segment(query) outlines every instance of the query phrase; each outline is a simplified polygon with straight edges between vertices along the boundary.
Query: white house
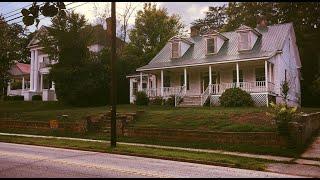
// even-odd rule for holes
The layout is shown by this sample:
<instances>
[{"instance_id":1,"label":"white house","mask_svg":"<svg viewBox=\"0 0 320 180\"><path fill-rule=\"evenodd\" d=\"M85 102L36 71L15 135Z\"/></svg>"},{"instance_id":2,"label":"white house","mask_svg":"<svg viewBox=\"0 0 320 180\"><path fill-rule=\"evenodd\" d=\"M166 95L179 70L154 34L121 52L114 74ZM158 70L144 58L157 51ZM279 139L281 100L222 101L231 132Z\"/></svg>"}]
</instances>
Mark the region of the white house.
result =
<instances>
[{"instance_id":1,"label":"white house","mask_svg":"<svg viewBox=\"0 0 320 180\"><path fill-rule=\"evenodd\" d=\"M27 91L29 90L29 82L30 70L30 66L31 65L22 63L16 62L10 68L9 72L10 76L10 82L8 83L7 90L7 96L22 95Z\"/></svg>"},{"instance_id":2,"label":"white house","mask_svg":"<svg viewBox=\"0 0 320 180\"><path fill-rule=\"evenodd\" d=\"M238 87L250 93L254 101L257 106L263 106L268 105L272 101L278 103L284 101L281 97L281 84L285 79L290 83L289 100L289 105L300 106L301 98L300 82L301 76L300 72L301 66L294 29L292 23L280 24L269 26L266 25L266 20L261 20L255 29L241 24L241 26L234 31L230 32L219 32L211 30L200 34L197 27L191 27L191 33L190 37L182 37L176 36L171 38L159 53L146 65L137 69L138 74L127 76L130 80L130 102L134 103L136 91L145 91L150 98L157 96L161 96L167 98L171 95L176 95L176 106L182 106L195 105L202 106L208 99L212 105L218 105L220 96L227 88Z\"/></svg>"}]
</instances>

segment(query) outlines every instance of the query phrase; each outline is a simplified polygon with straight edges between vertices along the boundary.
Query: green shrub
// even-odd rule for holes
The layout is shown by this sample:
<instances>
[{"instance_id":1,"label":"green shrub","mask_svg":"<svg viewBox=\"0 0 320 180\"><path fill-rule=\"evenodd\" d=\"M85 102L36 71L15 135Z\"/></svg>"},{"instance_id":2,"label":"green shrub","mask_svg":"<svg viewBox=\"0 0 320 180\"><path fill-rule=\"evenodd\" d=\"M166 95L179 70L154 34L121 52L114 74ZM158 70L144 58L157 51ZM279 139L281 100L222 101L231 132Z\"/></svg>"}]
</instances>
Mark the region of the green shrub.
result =
<instances>
[{"instance_id":1,"label":"green shrub","mask_svg":"<svg viewBox=\"0 0 320 180\"><path fill-rule=\"evenodd\" d=\"M220 97L219 96L221 106L228 107L236 107L249 106L253 106L254 103L250 94L243 90L239 88L231 88L226 90L225 91Z\"/></svg>"},{"instance_id":2,"label":"green shrub","mask_svg":"<svg viewBox=\"0 0 320 180\"><path fill-rule=\"evenodd\" d=\"M33 95L32 97L32 101L42 101L42 96L40 95Z\"/></svg>"},{"instance_id":3,"label":"green shrub","mask_svg":"<svg viewBox=\"0 0 320 180\"><path fill-rule=\"evenodd\" d=\"M16 96L6 96L4 97L4 101L24 101L24 96L18 95L14 95Z\"/></svg>"},{"instance_id":4,"label":"green shrub","mask_svg":"<svg viewBox=\"0 0 320 180\"><path fill-rule=\"evenodd\" d=\"M158 96L157 95L154 99L150 100L150 104L153 105L163 105L164 103L164 99L162 97Z\"/></svg>"},{"instance_id":5,"label":"green shrub","mask_svg":"<svg viewBox=\"0 0 320 180\"><path fill-rule=\"evenodd\" d=\"M136 93L136 99L135 104L138 105L148 105L149 103L149 99L147 95L144 91L140 91Z\"/></svg>"},{"instance_id":6,"label":"green shrub","mask_svg":"<svg viewBox=\"0 0 320 180\"><path fill-rule=\"evenodd\" d=\"M174 107L175 105L175 95L170 95L170 97L166 100L164 104L167 106L171 106Z\"/></svg>"},{"instance_id":7,"label":"green shrub","mask_svg":"<svg viewBox=\"0 0 320 180\"><path fill-rule=\"evenodd\" d=\"M271 111L272 112L267 112L267 115L272 117L274 119L277 126L277 130L279 134L285 136L289 136L289 122L292 121L297 114L297 108L295 107L289 107L284 104L276 104L272 102L270 103Z\"/></svg>"},{"instance_id":8,"label":"green shrub","mask_svg":"<svg viewBox=\"0 0 320 180\"><path fill-rule=\"evenodd\" d=\"M22 89L22 82L20 81L17 81L13 82L9 85L12 87L9 87L13 90L20 89Z\"/></svg>"}]
</instances>

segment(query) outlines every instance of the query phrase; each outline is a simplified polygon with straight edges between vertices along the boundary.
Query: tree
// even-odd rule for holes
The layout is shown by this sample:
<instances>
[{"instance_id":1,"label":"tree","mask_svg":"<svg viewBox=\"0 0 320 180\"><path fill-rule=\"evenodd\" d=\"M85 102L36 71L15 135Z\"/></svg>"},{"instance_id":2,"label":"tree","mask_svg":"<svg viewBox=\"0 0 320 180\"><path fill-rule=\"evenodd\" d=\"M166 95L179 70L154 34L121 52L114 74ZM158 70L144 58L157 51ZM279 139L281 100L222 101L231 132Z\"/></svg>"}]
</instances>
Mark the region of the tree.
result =
<instances>
[{"instance_id":1,"label":"tree","mask_svg":"<svg viewBox=\"0 0 320 180\"><path fill-rule=\"evenodd\" d=\"M51 60L55 58L59 60L59 63L54 64L51 69L49 76L55 83L57 97L59 101L76 106L82 106L103 105L107 104L108 96L107 90L108 90L107 62L108 54L107 50L102 51L102 53L94 57L89 51L88 46L92 39L92 30L83 15L80 15L72 12L63 17L59 15L52 19L52 26L47 29L47 33L40 34L40 44L44 47L44 51L49 54Z\"/></svg>"},{"instance_id":2,"label":"tree","mask_svg":"<svg viewBox=\"0 0 320 180\"><path fill-rule=\"evenodd\" d=\"M128 29L129 31L128 26L128 22L131 17L133 13L136 8L136 6L133 6L131 2L127 3L126 3L124 11L121 13L119 13L121 25L121 35L120 35L122 40L123 40L125 43L127 39Z\"/></svg>"},{"instance_id":3,"label":"tree","mask_svg":"<svg viewBox=\"0 0 320 180\"><path fill-rule=\"evenodd\" d=\"M206 15L204 19L198 19L193 22L192 25L195 25L201 27L200 31L205 31L209 29L212 29L220 31L220 30L225 24L226 18L227 18L225 10L226 10L226 6L224 4L223 6L211 7L210 5L208 12L207 10Z\"/></svg>"},{"instance_id":4,"label":"tree","mask_svg":"<svg viewBox=\"0 0 320 180\"><path fill-rule=\"evenodd\" d=\"M27 26L33 25L35 22L37 27L40 21L39 16L40 12L43 16L48 17L53 17L59 14L61 16L65 16L66 14L65 10L66 8L64 2L50 2L42 3L42 6L37 4L37 2L33 2L32 6L27 9L25 8L22 9L21 12L23 16L23 23Z\"/></svg>"},{"instance_id":5,"label":"tree","mask_svg":"<svg viewBox=\"0 0 320 180\"><path fill-rule=\"evenodd\" d=\"M180 21L180 17L176 15L169 16L167 10L164 8L157 8L156 4L146 3L145 2L143 10L138 11L136 17L135 22L135 26L130 32L129 38L130 40L129 46L127 50L129 56L134 55L138 61L140 65L144 65L150 61L164 46L170 38L180 33L184 26Z\"/></svg>"},{"instance_id":6,"label":"tree","mask_svg":"<svg viewBox=\"0 0 320 180\"><path fill-rule=\"evenodd\" d=\"M25 49L21 40L24 36L24 31L21 25L15 24L8 24L2 16L0 16L0 89L1 91L0 96L4 96L6 94L6 90L9 79L9 76L8 71L13 63L14 63L14 60L20 60L23 56L23 49Z\"/></svg>"}]
</instances>

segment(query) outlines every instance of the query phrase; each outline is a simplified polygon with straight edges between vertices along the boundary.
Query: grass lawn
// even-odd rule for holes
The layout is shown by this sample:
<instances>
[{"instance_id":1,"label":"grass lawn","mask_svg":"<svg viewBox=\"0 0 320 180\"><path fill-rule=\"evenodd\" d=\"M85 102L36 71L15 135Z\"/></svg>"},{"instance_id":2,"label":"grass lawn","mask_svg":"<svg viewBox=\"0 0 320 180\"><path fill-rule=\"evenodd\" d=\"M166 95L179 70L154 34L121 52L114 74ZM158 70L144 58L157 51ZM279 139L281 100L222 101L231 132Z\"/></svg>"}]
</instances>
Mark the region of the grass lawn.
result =
<instances>
[{"instance_id":1,"label":"grass lawn","mask_svg":"<svg viewBox=\"0 0 320 180\"><path fill-rule=\"evenodd\" d=\"M143 127L167 129L182 129L210 131L229 131L233 132L240 131L244 132L257 131L275 131L275 126L271 124L271 119L267 117L265 112L268 108L234 108L212 107L180 108L174 108L159 106L146 106L124 105L117 105L117 112L134 112L138 110L142 110L146 111L130 126L137 127ZM77 107L71 107L63 105L58 102L0 102L0 120L8 116L14 118L18 118L22 120L46 121L56 119L58 115L65 114L69 115L69 121L74 121L83 119L88 115L92 115L106 112L111 108L107 106L99 107L87 107L83 108ZM282 148L262 147L251 145L220 144L204 143L168 142L159 141L152 139L141 139L124 137L120 137L118 141L174 146L209 149L218 149L230 151L235 151L262 154L267 154L294 157L299 155L303 149L292 149ZM83 138L109 140L109 133L88 133L84 134L64 133L57 134L56 132L36 131L24 129L2 129L0 132L20 133L42 135L61 136ZM303 108L302 111L307 112L315 112L320 111L320 108Z\"/></svg>"},{"instance_id":2,"label":"grass lawn","mask_svg":"<svg viewBox=\"0 0 320 180\"><path fill-rule=\"evenodd\" d=\"M37 138L6 136L0 136L0 141L3 142L18 143L22 144L39 145L53 147L67 148L74 149L94 151L101 152L121 154L135 155L140 156L174 160L191 162L220 165L242 168L247 169L260 170L264 170L267 163L274 162L267 160L257 159L227 155L212 153L196 152L192 152L180 150L170 150L154 148L144 147L139 147L127 145L118 145L115 149L110 148L108 144L104 143L96 142L86 142L71 140L63 140L49 139Z\"/></svg>"}]
</instances>

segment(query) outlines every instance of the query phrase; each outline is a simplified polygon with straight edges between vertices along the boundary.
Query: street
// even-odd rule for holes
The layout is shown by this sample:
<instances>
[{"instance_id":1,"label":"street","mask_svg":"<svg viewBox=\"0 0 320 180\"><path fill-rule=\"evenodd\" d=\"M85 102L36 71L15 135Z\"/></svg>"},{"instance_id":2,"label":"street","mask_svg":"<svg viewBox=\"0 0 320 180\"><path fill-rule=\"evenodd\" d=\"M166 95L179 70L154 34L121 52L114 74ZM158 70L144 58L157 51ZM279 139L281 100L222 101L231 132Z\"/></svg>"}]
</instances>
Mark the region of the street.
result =
<instances>
[{"instance_id":1,"label":"street","mask_svg":"<svg viewBox=\"0 0 320 180\"><path fill-rule=\"evenodd\" d=\"M269 177L299 177L289 175L249 170L199 164L173 161L139 157L112 154L84 151L45 147L28 145L24 145L7 143L0 143L0 177L34 177L38 178L43 177L101 177L109 178L114 177L122 177L126 178L133 177L152 177L156 178L177 177L209 177L214 178L223 177L227 178L237 177L241 178L250 177L254 178Z\"/></svg>"}]
</instances>

